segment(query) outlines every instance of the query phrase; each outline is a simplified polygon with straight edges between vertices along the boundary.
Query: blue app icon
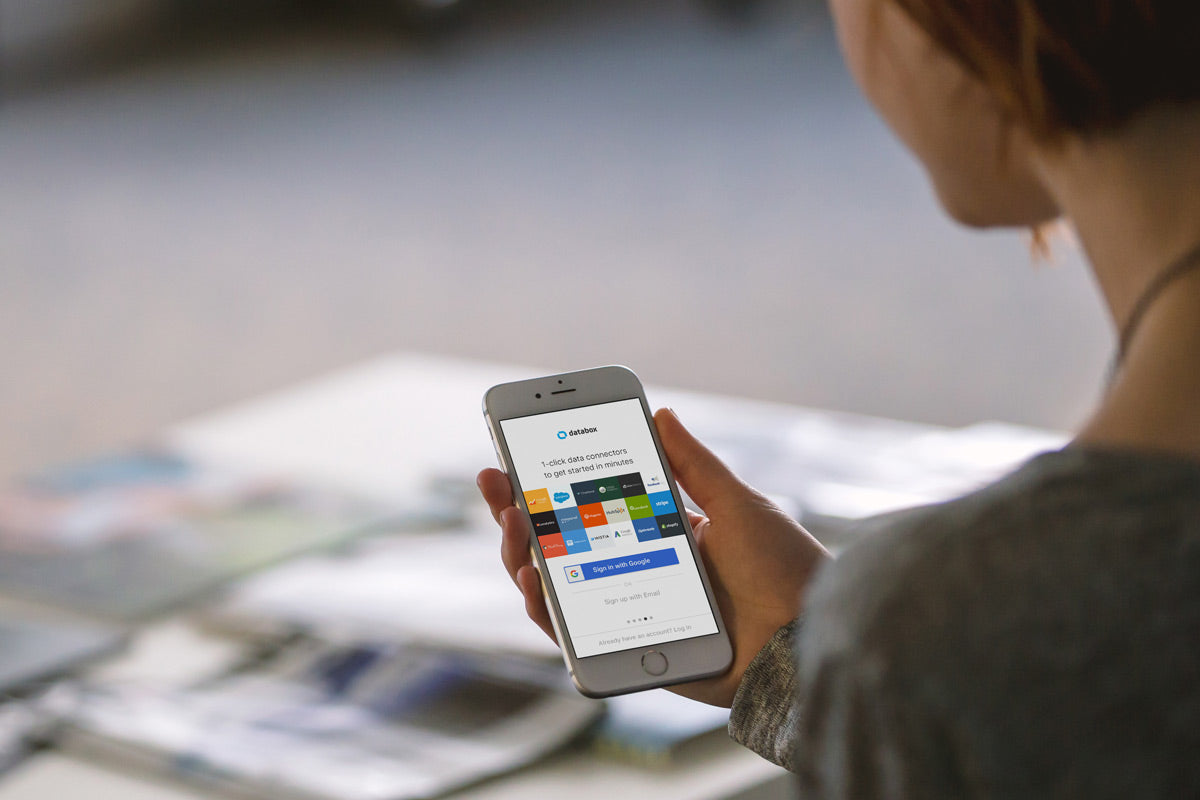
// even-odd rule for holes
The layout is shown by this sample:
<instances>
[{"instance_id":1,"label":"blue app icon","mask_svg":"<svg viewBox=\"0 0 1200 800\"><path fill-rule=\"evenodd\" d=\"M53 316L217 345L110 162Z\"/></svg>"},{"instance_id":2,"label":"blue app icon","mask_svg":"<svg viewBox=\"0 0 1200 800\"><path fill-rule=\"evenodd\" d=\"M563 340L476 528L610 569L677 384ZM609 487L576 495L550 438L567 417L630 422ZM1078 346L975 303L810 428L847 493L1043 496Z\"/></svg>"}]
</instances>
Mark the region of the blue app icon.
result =
<instances>
[{"instance_id":1,"label":"blue app icon","mask_svg":"<svg viewBox=\"0 0 1200 800\"><path fill-rule=\"evenodd\" d=\"M556 492L553 496L554 501L558 503L564 503L570 500L571 495L568 492Z\"/></svg>"},{"instance_id":2,"label":"blue app icon","mask_svg":"<svg viewBox=\"0 0 1200 800\"><path fill-rule=\"evenodd\" d=\"M636 537L639 542L643 542L662 538L659 526L653 517L650 518L638 519L633 520Z\"/></svg>"},{"instance_id":3,"label":"blue app icon","mask_svg":"<svg viewBox=\"0 0 1200 800\"><path fill-rule=\"evenodd\" d=\"M655 516L659 516L669 514L676 513L676 508L672 494L670 491L650 493L648 498Z\"/></svg>"},{"instance_id":4,"label":"blue app icon","mask_svg":"<svg viewBox=\"0 0 1200 800\"><path fill-rule=\"evenodd\" d=\"M558 509L553 512L562 531L583 530L584 526L582 522L580 514L577 507L568 507L570 508Z\"/></svg>"},{"instance_id":5,"label":"blue app icon","mask_svg":"<svg viewBox=\"0 0 1200 800\"><path fill-rule=\"evenodd\" d=\"M563 533L564 544L569 554L591 551L591 544L585 531L579 530L580 531L566 532Z\"/></svg>"},{"instance_id":6,"label":"blue app icon","mask_svg":"<svg viewBox=\"0 0 1200 800\"><path fill-rule=\"evenodd\" d=\"M557 432L557 438L561 440L567 438L567 434L565 430L561 430Z\"/></svg>"}]
</instances>

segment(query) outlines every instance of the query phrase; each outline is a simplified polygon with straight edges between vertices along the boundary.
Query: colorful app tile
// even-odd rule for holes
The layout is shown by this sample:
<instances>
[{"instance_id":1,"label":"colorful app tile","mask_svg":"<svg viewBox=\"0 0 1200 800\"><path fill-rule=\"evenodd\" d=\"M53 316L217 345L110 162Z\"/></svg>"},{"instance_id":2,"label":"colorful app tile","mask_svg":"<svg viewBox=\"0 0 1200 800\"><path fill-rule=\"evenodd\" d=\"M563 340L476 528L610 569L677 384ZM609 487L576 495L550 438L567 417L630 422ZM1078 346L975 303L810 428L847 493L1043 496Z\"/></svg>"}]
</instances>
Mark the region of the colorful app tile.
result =
<instances>
[{"instance_id":1,"label":"colorful app tile","mask_svg":"<svg viewBox=\"0 0 1200 800\"><path fill-rule=\"evenodd\" d=\"M560 487L560 488L547 490L550 492L552 505L554 509L558 509L568 507L572 507L576 505L573 495L568 491Z\"/></svg>"},{"instance_id":2,"label":"colorful app tile","mask_svg":"<svg viewBox=\"0 0 1200 800\"><path fill-rule=\"evenodd\" d=\"M572 554L584 552L590 552L592 548L589 542L589 536L585 530L581 529L573 531L563 531L562 536L567 552Z\"/></svg>"},{"instance_id":3,"label":"colorful app tile","mask_svg":"<svg viewBox=\"0 0 1200 800\"><path fill-rule=\"evenodd\" d=\"M646 490L641 477L640 473L630 473L616 478L620 486L621 493L623 497L628 497L646 494Z\"/></svg>"},{"instance_id":4,"label":"colorful app tile","mask_svg":"<svg viewBox=\"0 0 1200 800\"><path fill-rule=\"evenodd\" d=\"M545 511L543 512L530 515L534 533L539 537L545 535L559 532L560 528L554 511Z\"/></svg>"},{"instance_id":5,"label":"colorful app tile","mask_svg":"<svg viewBox=\"0 0 1200 800\"><path fill-rule=\"evenodd\" d=\"M551 502L549 492L546 488L524 492L525 503L530 514L538 513L552 510Z\"/></svg>"},{"instance_id":6,"label":"colorful app tile","mask_svg":"<svg viewBox=\"0 0 1200 800\"><path fill-rule=\"evenodd\" d=\"M685 535L685 528L678 513L661 516L657 516L655 519L658 525L662 538Z\"/></svg>"},{"instance_id":7,"label":"colorful app tile","mask_svg":"<svg viewBox=\"0 0 1200 800\"><path fill-rule=\"evenodd\" d=\"M625 500L627 506L631 517L634 519L653 517L654 513L647 495L637 495L639 496L630 497Z\"/></svg>"},{"instance_id":8,"label":"colorful app tile","mask_svg":"<svg viewBox=\"0 0 1200 800\"><path fill-rule=\"evenodd\" d=\"M541 548L544 557L548 559L568 555L567 550L561 534L551 534L543 537L538 537L538 543Z\"/></svg>"},{"instance_id":9,"label":"colorful app tile","mask_svg":"<svg viewBox=\"0 0 1200 800\"><path fill-rule=\"evenodd\" d=\"M678 513L672 493L668 491L649 494L648 497L655 517L674 513Z\"/></svg>"},{"instance_id":10,"label":"colorful app tile","mask_svg":"<svg viewBox=\"0 0 1200 800\"><path fill-rule=\"evenodd\" d=\"M662 476L658 474L651 474L644 477L644 483L647 493L652 493L666 490L667 486Z\"/></svg>"},{"instance_id":11,"label":"colorful app tile","mask_svg":"<svg viewBox=\"0 0 1200 800\"><path fill-rule=\"evenodd\" d=\"M614 476L609 478L602 478L595 481L600 501L608 500L622 497L620 484Z\"/></svg>"},{"instance_id":12,"label":"colorful app tile","mask_svg":"<svg viewBox=\"0 0 1200 800\"><path fill-rule=\"evenodd\" d=\"M597 489L596 482L592 480L588 480L571 484L571 490L575 497L576 505L581 506L599 502L602 498Z\"/></svg>"},{"instance_id":13,"label":"colorful app tile","mask_svg":"<svg viewBox=\"0 0 1200 800\"><path fill-rule=\"evenodd\" d=\"M585 527L593 527L599 525L607 525L607 519L600 503L578 506L582 522Z\"/></svg>"},{"instance_id":14,"label":"colorful app tile","mask_svg":"<svg viewBox=\"0 0 1200 800\"><path fill-rule=\"evenodd\" d=\"M631 518L626 503L623 499L603 501L601 505L604 511L609 524L614 524L624 522L628 522Z\"/></svg>"},{"instance_id":15,"label":"colorful app tile","mask_svg":"<svg viewBox=\"0 0 1200 800\"><path fill-rule=\"evenodd\" d=\"M633 523L637 540L642 542L660 539L661 535L659 527L652 516L651 517L635 519Z\"/></svg>"},{"instance_id":16,"label":"colorful app tile","mask_svg":"<svg viewBox=\"0 0 1200 800\"><path fill-rule=\"evenodd\" d=\"M578 508L574 506L567 508L557 509L553 512L555 515L560 529L564 531L571 530L581 530L584 526Z\"/></svg>"}]
</instances>

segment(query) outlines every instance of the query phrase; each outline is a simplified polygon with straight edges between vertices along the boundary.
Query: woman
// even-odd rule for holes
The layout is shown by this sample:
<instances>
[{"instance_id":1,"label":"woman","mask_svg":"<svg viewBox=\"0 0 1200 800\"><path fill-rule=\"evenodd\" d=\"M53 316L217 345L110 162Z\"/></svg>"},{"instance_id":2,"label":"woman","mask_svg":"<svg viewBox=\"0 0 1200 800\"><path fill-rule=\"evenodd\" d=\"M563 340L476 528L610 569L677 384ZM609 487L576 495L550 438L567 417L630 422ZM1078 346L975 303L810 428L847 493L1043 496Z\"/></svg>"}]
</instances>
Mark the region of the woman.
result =
<instances>
[{"instance_id":1,"label":"woman","mask_svg":"<svg viewBox=\"0 0 1200 800\"><path fill-rule=\"evenodd\" d=\"M1200 46L1200 5L1186 0L833 0L842 51L866 95L926 169L944 208L955 219L971 226L1039 226L1064 215L1078 232L1119 337L1113 375L1099 406L1067 448L1037 457L1005 479L970 496L869 521L859 543L834 562L806 532L735 477L666 410L655 418L678 481L706 513L691 518L735 643L735 666L725 676L679 688L687 696L732 707L731 732L739 741L798 773L805 797L1200 797ZM527 530L501 472L484 470L479 485L503 529L502 555L535 622L552 632L527 550Z\"/></svg>"}]
</instances>

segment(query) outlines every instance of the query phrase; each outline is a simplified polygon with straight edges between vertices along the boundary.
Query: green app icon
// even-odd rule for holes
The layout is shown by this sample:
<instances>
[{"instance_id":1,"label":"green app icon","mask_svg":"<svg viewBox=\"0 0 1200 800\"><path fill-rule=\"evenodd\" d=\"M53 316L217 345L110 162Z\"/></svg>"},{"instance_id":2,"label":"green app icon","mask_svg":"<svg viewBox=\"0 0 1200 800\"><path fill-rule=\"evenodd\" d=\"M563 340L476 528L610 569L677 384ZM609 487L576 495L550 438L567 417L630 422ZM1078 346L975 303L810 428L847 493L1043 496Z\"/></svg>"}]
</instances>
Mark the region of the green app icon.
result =
<instances>
[{"instance_id":1,"label":"green app icon","mask_svg":"<svg viewBox=\"0 0 1200 800\"><path fill-rule=\"evenodd\" d=\"M595 482L601 500L621 499L622 495L620 482L615 478L599 478Z\"/></svg>"},{"instance_id":2,"label":"green app icon","mask_svg":"<svg viewBox=\"0 0 1200 800\"><path fill-rule=\"evenodd\" d=\"M653 517L653 512L652 507L647 495L644 494L631 497L625 499L631 518L637 519Z\"/></svg>"}]
</instances>

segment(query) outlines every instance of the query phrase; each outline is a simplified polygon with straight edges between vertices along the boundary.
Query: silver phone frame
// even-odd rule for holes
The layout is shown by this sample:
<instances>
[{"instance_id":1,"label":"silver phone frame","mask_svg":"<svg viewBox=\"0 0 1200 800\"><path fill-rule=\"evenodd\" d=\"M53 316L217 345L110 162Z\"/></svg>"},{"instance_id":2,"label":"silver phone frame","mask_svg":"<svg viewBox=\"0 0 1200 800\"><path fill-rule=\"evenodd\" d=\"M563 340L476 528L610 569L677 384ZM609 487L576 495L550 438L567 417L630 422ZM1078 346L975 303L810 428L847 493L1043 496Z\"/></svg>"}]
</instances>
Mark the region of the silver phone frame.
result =
<instances>
[{"instance_id":1,"label":"silver phone frame","mask_svg":"<svg viewBox=\"0 0 1200 800\"><path fill-rule=\"evenodd\" d=\"M719 675L731 667L733 656L732 646L669 463L664 452L640 380L631 369L617 364L495 385L483 397L483 413L502 469L508 474L516 506L524 512L533 562L537 569L558 642L573 683L583 695L598 698L661 687ZM503 420L632 399L638 399L668 484L684 525L685 533L718 629L716 633L671 642L581 658L576 656L552 582L547 579L545 558L533 541L532 523L499 421ZM642 657L651 650L667 656L668 671L660 676L649 675L642 667Z\"/></svg>"}]
</instances>

